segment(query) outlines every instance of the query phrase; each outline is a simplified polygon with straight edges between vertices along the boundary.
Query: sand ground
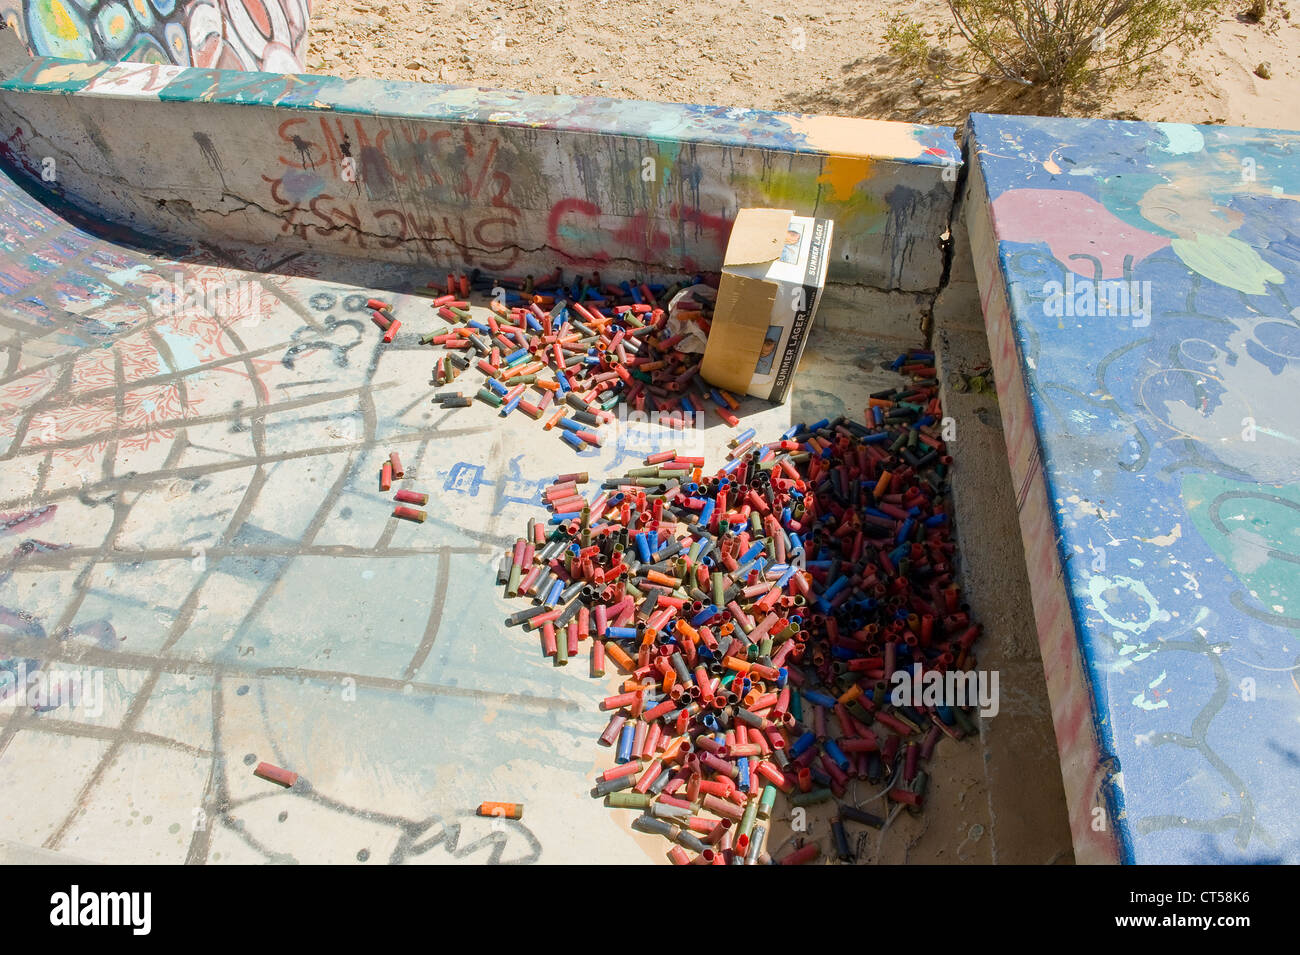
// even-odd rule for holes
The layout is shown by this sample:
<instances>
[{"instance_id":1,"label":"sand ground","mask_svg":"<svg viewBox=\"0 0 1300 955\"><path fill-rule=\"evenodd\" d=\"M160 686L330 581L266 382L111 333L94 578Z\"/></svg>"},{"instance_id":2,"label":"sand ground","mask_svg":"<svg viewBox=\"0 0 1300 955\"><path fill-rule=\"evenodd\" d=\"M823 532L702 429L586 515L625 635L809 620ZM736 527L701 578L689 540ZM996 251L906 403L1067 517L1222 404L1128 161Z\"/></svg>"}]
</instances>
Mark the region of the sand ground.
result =
<instances>
[{"instance_id":1,"label":"sand ground","mask_svg":"<svg viewBox=\"0 0 1300 955\"><path fill-rule=\"evenodd\" d=\"M897 13L938 28L952 21L944 0L790 0L517 0L472 3L467 0L317 0L313 3L308 70L346 77L364 76L556 93L752 107L945 124L958 124L969 110L1289 128L1300 128L1300 8L1273 0L1263 23L1250 22L1237 11L1221 18L1209 43L1187 57L1172 51L1138 83L1083 91L1062 100L1036 89L964 79L922 79L902 68L883 39L889 15ZM1267 64L1268 80L1255 74L1260 64Z\"/></svg>"}]
</instances>

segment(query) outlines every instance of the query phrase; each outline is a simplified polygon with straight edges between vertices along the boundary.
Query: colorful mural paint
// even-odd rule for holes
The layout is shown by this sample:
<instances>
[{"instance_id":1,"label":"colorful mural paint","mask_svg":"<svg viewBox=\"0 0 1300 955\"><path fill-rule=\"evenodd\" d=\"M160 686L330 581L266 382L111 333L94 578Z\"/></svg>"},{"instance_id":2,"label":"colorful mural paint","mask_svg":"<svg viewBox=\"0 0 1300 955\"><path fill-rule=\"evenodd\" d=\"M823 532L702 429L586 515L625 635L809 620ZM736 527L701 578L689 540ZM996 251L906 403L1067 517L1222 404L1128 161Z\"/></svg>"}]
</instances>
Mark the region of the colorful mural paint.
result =
<instances>
[{"instance_id":1,"label":"colorful mural paint","mask_svg":"<svg viewBox=\"0 0 1300 955\"><path fill-rule=\"evenodd\" d=\"M16 6L6 5L12 0L0 0L0 20L16 31L35 55L83 60L126 61L239 70L261 70L271 72L302 72L306 49L311 0L15 0Z\"/></svg>"},{"instance_id":2,"label":"colorful mural paint","mask_svg":"<svg viewBox=\"0 0 1300 955\"><path fill-rule=\"evenodd\" d=\"M971 118L967 146L974 163L968 215L1026 548L1076 843L1135 862L1300 862L1300 821L1292 802L1300 780L1300 539L1300 165L1300 132L977 115Z\"/></svg>"},{"instance_id":3,"label":"colorful mural paint","mask_svg":"<svg viewBox=\"0 0 1300 955\"><path fill-rule=\"evenodd\" d=\"M71 156L63 194L109 218L163 231L196 227L163 210L150 192L160 181L184 195L200 223L258 246L279 243L393 261L507 269L548 268L556 255L568 266L667 274L718 267L735 210L745 206L776 206L835 218L839 246L830 265L831 280L886 291L935 292L944 273L942 235L948 224L960 155L951 129L732 108L625 101L305 75L119 65L86 68L53 59L24 60L0 84L0 124L6 137L22 126L27 145L13 157ZM135 123L161 103L186 105L193 134L172 139L165 150L147 148L111 117L129 101ZM206 110L208 103L239 104L239 112ZM77 170L106 166L112 166L82 181ZM109 195L102 187L104 174L119 184Z\"/></svg>"}]
</instances>

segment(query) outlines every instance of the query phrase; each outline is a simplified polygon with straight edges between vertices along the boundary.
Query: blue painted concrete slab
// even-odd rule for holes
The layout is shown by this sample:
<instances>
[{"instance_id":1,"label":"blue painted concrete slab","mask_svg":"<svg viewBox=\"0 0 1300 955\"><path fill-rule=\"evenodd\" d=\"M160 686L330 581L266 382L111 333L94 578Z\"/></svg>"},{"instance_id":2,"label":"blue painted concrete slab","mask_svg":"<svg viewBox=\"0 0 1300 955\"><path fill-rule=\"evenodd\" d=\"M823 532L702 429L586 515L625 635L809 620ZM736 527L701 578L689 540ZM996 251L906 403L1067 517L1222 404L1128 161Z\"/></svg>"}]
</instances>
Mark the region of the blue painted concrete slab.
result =
<instances>
[{"instance_id":1,"label":"blue painted concrete slab","mask_svg":"<svg viewBox=\"0 0 1300 955\"><path fill-rule=\"evenodd\" d=\"M1069 666L1054 667L1047 609L1053 587L1065 589L1079 666L1076 686L1057 685L1052 702L1064 759L1091 749L1101 781L1097 800L1114 828L1117 858L1137 862L1300 862L1300 542L1300 132L974 115L968 131L972 206L968 214L1024 529L1036 480L1044 487L1061 575L1033 565L1035 605L1050 687ZM1071 792L1071 767L1065 767L1077 848L1094 816L1091 792ZM1066 697L1081 690L1089 703L1092 741L1079 743ZM998 358L999 303L1008 320L1005 354ZM1027 395L1027 414L1018 419L1017 394Z\"/></svg>"}]
</instances>

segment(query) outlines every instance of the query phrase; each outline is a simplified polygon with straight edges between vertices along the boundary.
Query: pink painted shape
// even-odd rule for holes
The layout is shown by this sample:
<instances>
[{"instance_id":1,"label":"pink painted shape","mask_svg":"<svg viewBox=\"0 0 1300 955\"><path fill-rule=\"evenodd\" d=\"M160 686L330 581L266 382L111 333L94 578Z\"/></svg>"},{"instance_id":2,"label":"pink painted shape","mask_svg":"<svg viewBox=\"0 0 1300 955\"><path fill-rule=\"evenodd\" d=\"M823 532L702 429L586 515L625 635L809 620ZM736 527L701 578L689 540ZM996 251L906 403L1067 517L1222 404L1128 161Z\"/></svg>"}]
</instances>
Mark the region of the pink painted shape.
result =
<instances>
[{"instance_id":1,"label":"pink painted shape","mask_svg":"<svg viewBox=\"0 0 1300 955\"><path fill-rule=\"evenodd\" d=\"M1170 243L1168 238L1138 229L1115 216L1095 199L1075 191L1044 189L1015 189L1005 192L992 202L992 212L996 236L1000 240L1028 243L1041 242L1048 245L1053 255L1064 267L1084 277L1094 278L1094 264L1090 258L1070 259L1070 255L1089 255L1100 261L1103 279L1124 278L1124 256L1132 256L1134 266Z\"/></svg>"}]
</instances>

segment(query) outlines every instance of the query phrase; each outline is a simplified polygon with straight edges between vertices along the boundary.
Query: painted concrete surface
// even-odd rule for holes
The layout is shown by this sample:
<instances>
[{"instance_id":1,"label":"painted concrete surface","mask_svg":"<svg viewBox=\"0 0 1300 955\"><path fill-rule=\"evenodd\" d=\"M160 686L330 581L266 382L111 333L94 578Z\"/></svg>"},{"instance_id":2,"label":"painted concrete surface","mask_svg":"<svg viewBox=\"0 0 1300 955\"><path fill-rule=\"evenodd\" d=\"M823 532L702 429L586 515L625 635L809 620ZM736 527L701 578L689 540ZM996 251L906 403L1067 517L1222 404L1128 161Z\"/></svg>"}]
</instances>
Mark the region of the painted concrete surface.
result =
<instances>
[{"instance_id":1,"label":"painted concrete surface","mask_svg":"<svg viewBox=\"0 0 1300 955\"><path fill-rule=\"evenodd\" d=\"M990 375L991 358L960 206L953 215L954 251L947 284L934 303L930 341L936 360L942 405L955 434L947 446L953 461L951 506L962 552L960 579L971 614L985 628L977 648L977 668L1000 673L1001 706L996 718L980 721L992 862L996 864L1067 864L1075 861L1060 764L1034 616L1031 591L996 394L961 386L973 377Z\"/></svg>"},{"instance_id":2,"label":"painted concrete surface","mask_svg":"<svg viewBox=\"0 0 1300 955\"><path fill-rule=\"evenodd\" d=\"M587 794L602 754L592 743L605 723L596 705L615 679L591 680L582 661L555 669L531 636L500 624L517 606L493 586L495 561L537 508L539 486L559 471L620 472L668 440L637 430L582 458L521 415L502 421L486 407L436 413L427 396L434 352L415 341L433 323L427 299L409 293L435 272L290 252L266 272L240 267L269 253L230 245L141 249L124 233L109 242L4 178L0 180L0 284L5 361L0 391L0 680L40 670L63 695L0 704L0 831L7 857L24 858L23 846L98 862L662 862L662 844L628 830L631 814L610 812ZM907 343L866 340L815 334L789 406L746 403L745 424L773 434L789 423L852 411L896 379L879 367ZM378 492L376 470L390 449L402 453L410 486L432 494L428 524L392 520L391 495ZM965 794L945 782L978 774L978 743L936 778L933 797L960 813ZM391 346L380 344L363 302L377 292L393 301L405 327ZM523 820L493 824L471 814L485 798L525 802ZM718 461L731 430L714 421L697 438L672 441ZM263 759L302 774L300 785L287 792L252 775ZM952 815L930 835L942 853L962 815ZM981 858L988 845L971 836L958 856ZM912 845L901 827L889 852Z\"/></svg>"},{"instance_id":3,"label":"painted concrete surface","mask_svg":"<svg viewBox=\"0 0 1300 955\"><path fill-rule=\"evenodd\" d=\"M718 267L735 212L745 206L769 206L834 218L837 224L829 281L894 293L933 294L943 279L942 245L960 156L952 129L710 106L690 106L328 77L31 59L0 33L0 155L36 179L45 177L70 203L151 235L187 241L203 236L399 263L541 274L556 262L613 275L687 273Z\"/></svg>"},{"instance_id":4,"label":"painted concrete surface","mask_svg":"<svg viewBox=\"0 0 1300 955\"><path fill-rule=\"evenodd\" d=\"M972 116L967 147L973 162L966 216L991 349L1078 860L1198 863L1300 861L1300 821L1293 809L1300 778L1300 640L1300 545L1300 411L1300 133L1176 125ZM1113 307L1094 307L1099 279Z\"/></svg>"},{"instance_id":5,"label":"painted concrete surface","mask_svg":"<svg viewBox=\"0 0 1300 955\"><path fill-rule=\"evenodd\" d=\"M33 55L85 60L126 61L237 70L302 71L307 44L311 0L49 0L0 0L0 25L14 32Z\"/></svg>"}]
</instances>

